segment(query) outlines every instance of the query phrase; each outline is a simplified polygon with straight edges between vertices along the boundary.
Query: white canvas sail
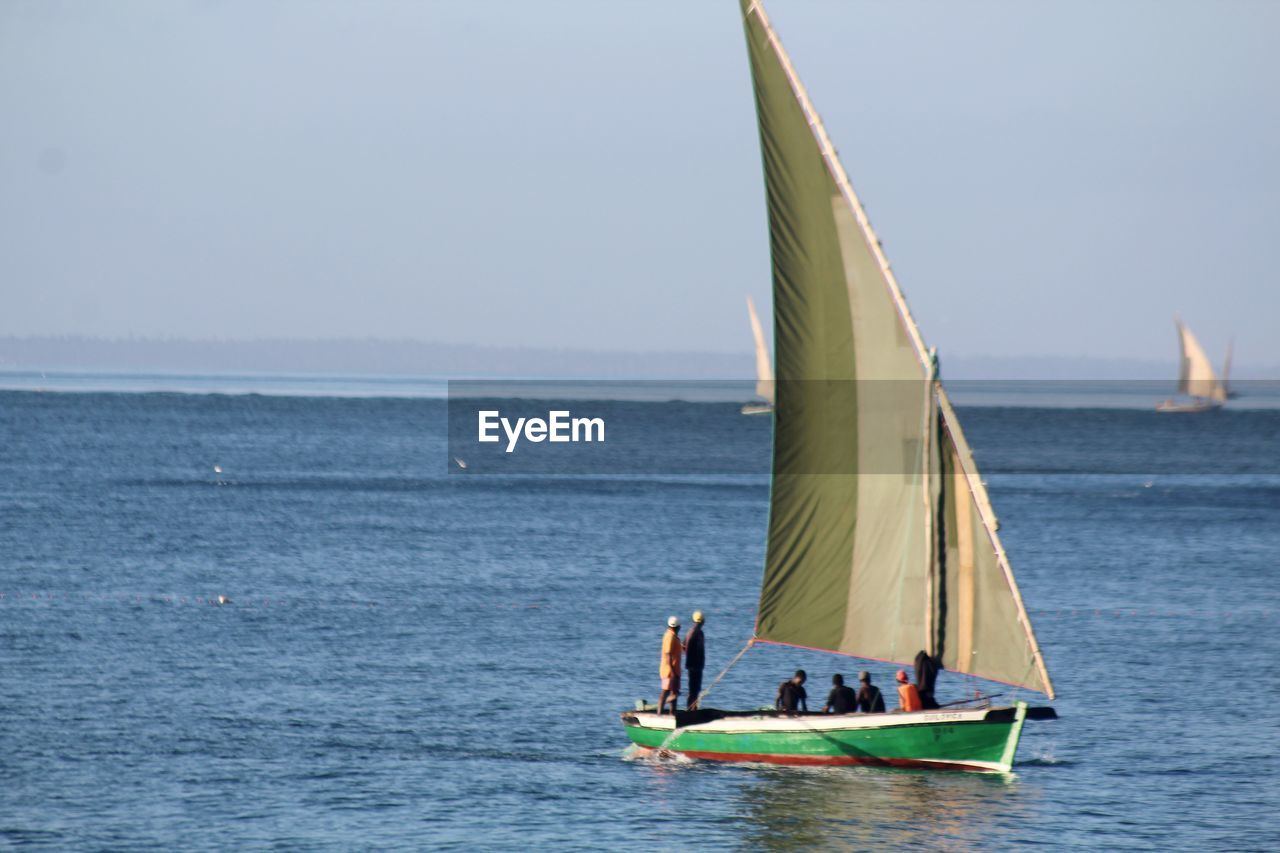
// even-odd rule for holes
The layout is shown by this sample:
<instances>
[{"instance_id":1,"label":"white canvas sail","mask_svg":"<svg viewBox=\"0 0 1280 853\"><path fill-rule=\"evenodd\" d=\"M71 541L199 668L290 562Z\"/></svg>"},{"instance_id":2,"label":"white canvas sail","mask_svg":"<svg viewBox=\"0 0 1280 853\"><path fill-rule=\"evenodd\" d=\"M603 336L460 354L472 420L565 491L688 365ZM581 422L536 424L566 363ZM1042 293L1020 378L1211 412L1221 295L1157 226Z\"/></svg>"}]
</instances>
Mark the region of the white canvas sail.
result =
<instances>
[{"instance_id":1,"label":"white canvas sail","mask_svg":"<svg viewBox=\"0 0 1280 853\"><path fill-rule=\"evenodd\" d=\"M774 380L772 366L763 330L751 297L747 295L746 299L750 322L754 338L757 381L756 386L756 395L771 404L775 402L774 393Z\"/></svg>"},{"instance_id":2,"label":"white canvas sail","mask_svg":"<svg viewBox=\"0 0 1280 853\"><path fill-rule=\"evenodd\" d=\"M1213 370L1210 360L1194 335L1180 320L1175 320L1178 332L1181 354L1181 359L1178 391L1189 396L1208 399L1220 402L1227 400L1226 389Z\"/></svg>"}]
</instances>

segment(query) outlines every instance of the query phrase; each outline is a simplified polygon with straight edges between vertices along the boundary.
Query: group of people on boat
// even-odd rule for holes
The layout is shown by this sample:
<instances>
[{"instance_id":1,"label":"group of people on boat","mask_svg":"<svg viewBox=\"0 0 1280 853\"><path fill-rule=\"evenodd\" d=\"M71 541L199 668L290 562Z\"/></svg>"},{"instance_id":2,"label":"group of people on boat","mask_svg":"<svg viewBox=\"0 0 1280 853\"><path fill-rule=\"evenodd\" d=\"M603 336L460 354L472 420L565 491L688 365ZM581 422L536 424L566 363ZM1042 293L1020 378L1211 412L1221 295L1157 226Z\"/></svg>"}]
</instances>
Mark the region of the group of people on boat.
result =
<instances>
[{"instance_id":1,"label":"group of people on boat","mask_svg":"<svg viewBox=\"0 0 1280 853\"><path fill-rule=\"evenodd\" d=\"M821 710L822 714L886 713L886 705L880 689L872 684L871 674L865 670L858 673L859 687L857 691L845 685L843 675L838 673L832 676L832 687ZM808 713L807 694L803 686L807 679L805 670L797 670L794 676L780 684L775 699L775 710L787 714ZM922 710L926 707L937 707L936 702L929 706L925 705L919 687L911 682L904 670L899 670L896 675L898 686L899 711L906 712Z\"/></svg>"},{"instance_id":2,"label":"group of people on boat","mask_svg":"<svg viewBox=\"0 0 1280 853\"><path fill-rule=\"evenodd\" d=\"M662 642L659 673L661 682L661 690L657 709L659 714L664 714L669 701L672 713L676 713L683 672L688 674L686 710L697 710L702 688L702 678L705 661L704 613L699 610L692 614L693 624L684 639L680 638L681 621L676 615L669 616ZM843 674L832 675L832 687L821 710L822 714L886 713L886 705L880 689L872 684L871 674L864 670L858 674L859 688L855 690L845 685ZM915 658L916 681L912 682L905 670L897 670L898 712L909 712L940 707L932 695L939 667L936 659L921 651ZM776 711L786 714L809 713L805 688L807 673L798 669L793 676L779 685L774 703Z\"/></svg>"}]
</instances>

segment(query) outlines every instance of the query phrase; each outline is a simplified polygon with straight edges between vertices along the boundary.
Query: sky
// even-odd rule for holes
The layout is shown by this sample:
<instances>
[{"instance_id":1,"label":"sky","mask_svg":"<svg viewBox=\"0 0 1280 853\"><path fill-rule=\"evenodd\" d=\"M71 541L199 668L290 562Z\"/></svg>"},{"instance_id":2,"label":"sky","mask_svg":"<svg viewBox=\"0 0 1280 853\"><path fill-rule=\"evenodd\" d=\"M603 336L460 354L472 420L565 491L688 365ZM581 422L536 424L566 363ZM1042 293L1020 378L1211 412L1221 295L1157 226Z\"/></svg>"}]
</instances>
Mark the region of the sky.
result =
<instances>
[{"instance_id":1,"label":"sky","mask_svg":"<svg viewBox=\"0 0 1280 853\"><path fill-rule=\"evenodd\" d=\"M574 349L746 352L751 344L743 296L769 305L769 264L761 167L747 61L736 0L414 0L233 2L0 0L0 335L210 338L377 338ZM1176 312L1194 329L1216 361L1234 335L1237 365L1280 363L1274 336L1280 316L1280 50L1280 4L1258 0L1168 0L938 3L847 0L770 0L766 6L842 157L929 344L956 356L1174 358Z\"/></svg>"}]
</instances>

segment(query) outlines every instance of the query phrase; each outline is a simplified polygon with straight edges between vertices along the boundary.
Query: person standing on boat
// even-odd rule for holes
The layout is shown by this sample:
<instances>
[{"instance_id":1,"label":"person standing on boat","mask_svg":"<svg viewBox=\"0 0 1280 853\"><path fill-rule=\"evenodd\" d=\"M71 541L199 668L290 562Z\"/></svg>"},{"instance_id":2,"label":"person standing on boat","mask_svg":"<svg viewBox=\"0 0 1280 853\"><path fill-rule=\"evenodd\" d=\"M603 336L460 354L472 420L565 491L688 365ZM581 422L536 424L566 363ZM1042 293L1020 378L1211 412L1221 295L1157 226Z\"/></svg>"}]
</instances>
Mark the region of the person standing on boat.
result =
<instances>
[{"instance_id":1,"label":"person standing on boat","mask_svg":"<svg viewBox=\"0 0 1280 853\"><path fill-rule=\"evenodd\" d=\"M663 636L660 664L661 691L658 706L658 714L663 714L669 696L673 715L677 709L677 703L680 690L681 658L683 649L679 635L680 620L672 614L667 621L668 629Z\"/></svg>"},{"instance_id":2,"label":"person standing on boat","mask_svg":"<svg viewBox=\"0 0 1280 853\"><path fill-rule=\"evenodd\" d=\"M854 691L845 685L842 674L833 674L832 679L833 687L822 710L822 713L845 714L853 713L857 707L857 697Z\"/></svg>"},{"instance_id":3,"label":"person standing on boat","mask_svg":"<svg viewBox=\"0 0 1280 853\"><path fill-rule=\"evenodd\" d=\"M899 670L895 676L898 682L899 710L903 712L910 712L923 710L923 706L919 692L916 686L912 684L904 670Z\"/></svg>"},{"instance_id":4,"label":"person standing on boat","mask_svg":"<svg viewBox=\"0 0 1280 853\"><path fill-rule=\"evenodd\" d=\"M924 709L935 709L939 707L934 696L934 690L938 673L941 667L940 661L936 658L929 655L926 651L922 650L917 655L914 661L914 666L916 677L916 687Z\"/></svg>"},{"instance_id":5,"label":"person standing on boat","mask_svg":"<svg viewBox=\"0 0 1280 853\"><path fill-rule=\"evenodd\" d=\"M803 686L807 678L805 670L797 670L792 678L780 684L775 702L775 708L783 713L794 714L801 708L807 715L807 694Z\"/></svg>"},{"instance_id":6,"label":"person standing on boat","mask_svg":"<svg viewBox=\"0 0 1280 853\"><path fill-rule=\"evenodd\" d=\"M865 713L885 713L886 709L882 694L878 687L872 686L870 673L862 670L859 674L860 687L856 699L857 709Z\"/></svg>"},{"instance_id":7,"label":"person standing on boat","mask_svg":"<svg viewBox=\"0 0 1280 853\"><path fill-rule=\"evenodd\" d=\"M683 646L684 650L684 666L688 680L686 706L688 710L697 710L699 695L701 691L702 677L705 661L705 642L702 630L705 619L703 612L697 609L692 615L693 625L686 635Z\"/></svg>"}]
</instances>

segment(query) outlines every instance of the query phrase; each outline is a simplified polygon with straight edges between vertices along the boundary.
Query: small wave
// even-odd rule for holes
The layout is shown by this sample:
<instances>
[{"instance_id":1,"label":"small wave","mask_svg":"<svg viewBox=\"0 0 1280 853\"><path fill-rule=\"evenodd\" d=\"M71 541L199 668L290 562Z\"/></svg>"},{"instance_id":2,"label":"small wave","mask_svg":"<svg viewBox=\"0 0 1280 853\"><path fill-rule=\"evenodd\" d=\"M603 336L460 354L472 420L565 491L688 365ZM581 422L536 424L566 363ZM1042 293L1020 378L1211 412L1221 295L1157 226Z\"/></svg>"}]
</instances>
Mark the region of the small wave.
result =
<instances>
[{"instance_id":1,"label":"small wave","mask_svg":"<svg viewBox=\"0 0 1280 853\"><path fill-rule=\"evenodd\" d=\"M0 827L0 839L16 845L39 844L53 844L66 837L62 832L56 831L14 826L16 827Z\"/></svg>"},{"instance_id":2,"label":"small wave","mask_svg":"<svg viewBox=\"0 0 1280 853\"><path fill-rule=\"evenodd\" d=\"M664 749L656 749L632 744L623 751L621 755L623 761L636 761L667 766L691 765L697 763L695 759L683 754Z\"/></svg>"}]
</instances>

